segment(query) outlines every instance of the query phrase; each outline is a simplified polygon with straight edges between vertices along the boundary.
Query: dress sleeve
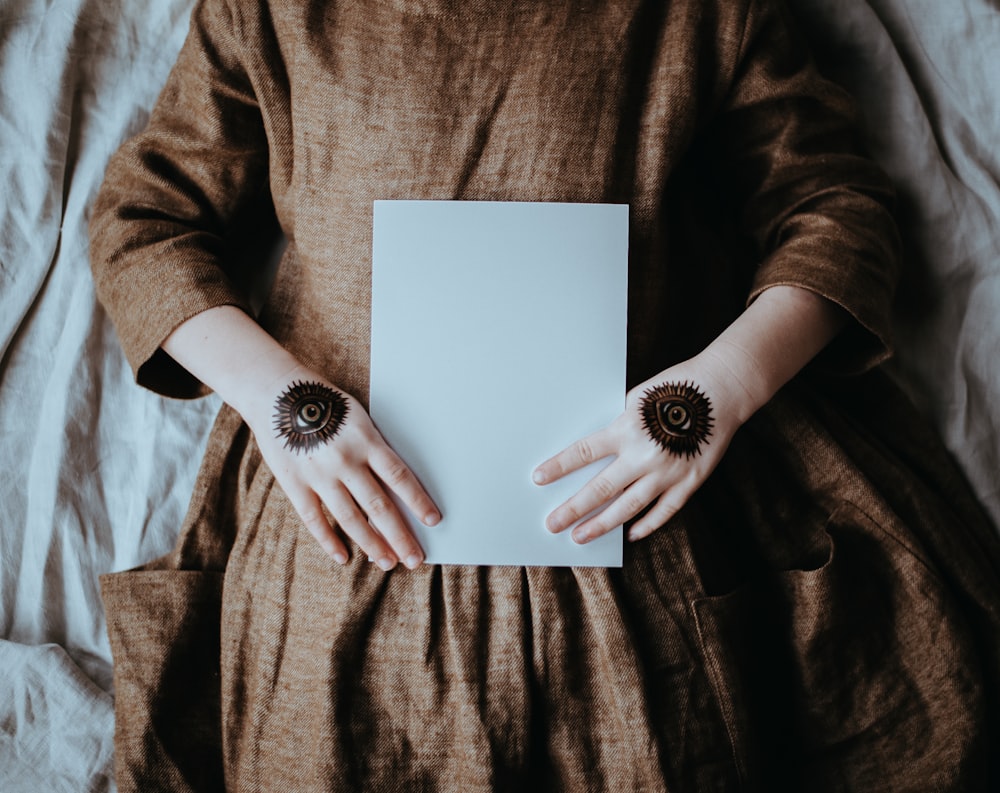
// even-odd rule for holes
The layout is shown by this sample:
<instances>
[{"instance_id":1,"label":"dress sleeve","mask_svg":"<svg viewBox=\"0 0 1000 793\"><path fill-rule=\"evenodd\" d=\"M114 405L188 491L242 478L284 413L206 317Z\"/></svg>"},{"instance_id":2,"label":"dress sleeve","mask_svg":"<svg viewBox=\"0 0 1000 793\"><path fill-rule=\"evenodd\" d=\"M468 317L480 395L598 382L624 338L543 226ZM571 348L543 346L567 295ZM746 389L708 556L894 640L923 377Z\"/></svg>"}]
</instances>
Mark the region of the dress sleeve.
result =
<instances>
[{"instance_id":1,"label":"dress sleeve","mask_svg":"<svg viewBox=\"0 0 1000 793\"><path fill-rule=\"evenodd\" d=\"M884 174L864 154L854 123L854 109L850 98L838 87L821 77L781 3L753 0L749 5L733 81L722 113L714 126L720 167L719 180L734 192L741 226L754 239L760 264L753 277L748 303L772 285L793 285L810 290L843 307L854 320L820 356L818 365L843 373L863 372L891 355L890 324L891 305L899 268L899 239L891 211L893 192Z\"/></svg>"},{"instance_id":2,"label":"dress sleeve","mask_svg":"<svg viewBox=\"0 0 1000 793\"><path fill-rule=\"evenodd\" d=\"M200 0L193 11L189 33L144 132L124 144L110 162L90 221L91 261L97 293L113 321L138 383L166 395L187 398L206 393L204 387L161 350L160 344L179 324L207 308L229 304L249 310L246 290L239 286L242 275L227 258L230 232L243 212L266 196L267 148L261 112L240 59L240 36L224 0Z\"/></svg>"}]
</instances>

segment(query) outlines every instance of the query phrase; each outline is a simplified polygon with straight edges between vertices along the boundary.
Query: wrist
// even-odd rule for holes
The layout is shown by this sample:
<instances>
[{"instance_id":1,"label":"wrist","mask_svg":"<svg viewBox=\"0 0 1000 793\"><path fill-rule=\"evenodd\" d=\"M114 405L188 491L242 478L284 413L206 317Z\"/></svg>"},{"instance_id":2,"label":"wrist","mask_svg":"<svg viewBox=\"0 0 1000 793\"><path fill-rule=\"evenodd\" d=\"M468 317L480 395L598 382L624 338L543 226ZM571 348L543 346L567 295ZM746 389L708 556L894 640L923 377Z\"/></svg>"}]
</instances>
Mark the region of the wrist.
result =
<instances>
[{"instance_id":1,"label":"wrist","mask_svg":"<svg viewBox=\"0 0 1000 793\"><path fill-rule=\"evenodd\" d=\"M718 339L693 359L704 380L704 387L716 395L716 400L727 405L741 425L774 396L781 384L775 384L767 377L766 372L748 351L724 339Z\"/></svg>"},{"instance_id":2,"label":"wrist","mask_svg":"<svg viewBox=\"0 0 1000 793\"><path fill-rule=\"evenodd\" d=\"M239 395L230 403L240 414L255 433L270 430L274 415L276 402L293 384L317 382L330 387L336 388L324 378L289 354L285 357L278 357L266 362L261 362L249 373L241 386Z\"/></svg>"},{"instance_id":3,"label":"wrist","mask_svg":"<svg viewBox=\"0 0 1000 793\"><path fill-rule=\"evenodd\" d=\"M742 395L732 394L743 422L761 408L835 336L846 321L846 315L843 310L818 295L804 289L788 286L775 286L766 290L715 340L698 357L704 360L710 371L719 372L730 389L738 388Z\"/></svg>"}]
</instances>

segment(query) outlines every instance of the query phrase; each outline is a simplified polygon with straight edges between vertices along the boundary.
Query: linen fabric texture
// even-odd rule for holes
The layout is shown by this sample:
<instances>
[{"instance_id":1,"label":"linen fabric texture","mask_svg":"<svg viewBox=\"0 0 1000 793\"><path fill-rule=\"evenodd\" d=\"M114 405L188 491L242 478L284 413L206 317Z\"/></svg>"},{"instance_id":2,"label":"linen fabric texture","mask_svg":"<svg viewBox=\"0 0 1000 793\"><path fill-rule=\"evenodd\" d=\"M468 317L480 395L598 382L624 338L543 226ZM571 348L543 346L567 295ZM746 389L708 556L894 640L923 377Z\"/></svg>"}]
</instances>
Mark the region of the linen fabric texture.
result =
<instances>
[{"instance_id":1,"label":"linen fabric texture","mask_svg":"<svg viewBox=\"0 0 1000 793\"><path fill-rule=\"evenodd\" d=\"M140 384L172 397L195 397L206 389L158 349L172 329L204 308L231 303L250 311L263 263L239 251L261 206L275 215L289 245L258 316L262 325L304 362L366 403L369 347L371 215L375 198L610 202L631 204L628 376L630 386L699 351L765 288L784 283L812 290L845 308L851 324L812 365L741 429L717 471L677 517L645 541L627 545L623 569L430 566L384 573L356 552L345 568L333 564L304 529L235 411L222 408L175 552L142 568L102 579L115 664L117 777L120 790L818 790L987 790L997 779L1000 555L995 534L940 446L877 366L889 353L888 317L899 265L889 185L860 151L846 95L816 74L782 8L765 1L357 0L283 2L202 0L195 9L188 39L146 129L113 158L91 222L94 278Z\"/></svg>"}]
</instances>

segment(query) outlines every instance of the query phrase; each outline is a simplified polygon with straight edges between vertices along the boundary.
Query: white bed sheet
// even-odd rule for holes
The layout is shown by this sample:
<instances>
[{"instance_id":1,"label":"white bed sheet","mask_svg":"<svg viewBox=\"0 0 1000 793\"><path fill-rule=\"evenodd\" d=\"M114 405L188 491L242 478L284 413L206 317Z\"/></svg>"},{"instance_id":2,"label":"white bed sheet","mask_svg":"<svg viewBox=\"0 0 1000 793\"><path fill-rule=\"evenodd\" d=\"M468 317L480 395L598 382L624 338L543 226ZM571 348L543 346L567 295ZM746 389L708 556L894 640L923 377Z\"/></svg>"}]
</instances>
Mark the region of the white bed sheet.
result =
<instances>
[{"instance_id":1,"label":"white bed sheet","mask_svg":"<svg viewBox=\"0 0 1000 793\"><path fill-rule=\"evenodd\" d=\"M894 180L899 194L899 220L907 257L895 318L898 355L892 366L915 399L931 417L996 523L1000 526L1000 1L990 0L795 0L794 4L815 47L820 63L855 95L871 152Z\"/></svg>"},{"instance_id":2,"label":"white bed sheet","mask_svg":"<svg viewBox=\"0 0 1000 793\"><path fill-rule=\"evenodd\" d=\"M88 263L86 225L89 207L110 154L127 134L139 130L185 35L191 0L4 0L0 10L0 362L0 638L0 782L3 792L109 790L112 719L110 658L96 576L101 573L134 565L164 552L172 545L193 481L193 466L213 411L211 403L171 403L135 389L109 322L96 304Z\"/></svg>"},{"instance_id":3,"label":"white bed sheet","mask_svg":"<svg viewBox=\"0 0 1000 793\"><path fill-rule=\"evenodd\" d=\"M111 790L111 667L96 576L141 563L168 550L177 534L215 403L213 399L186 404L164 400L135 388L107 318L95 303L87 259L86 220L107 159L124 136L140 128L182 41L192 0L0 0L0 632L0 791L100 791ZM794 5L820 48L821 59L858 95L870 146L900 187L901 221L909 255L898 320L900 375L936 422L995 519L1000 519L1000 315L1000 70L1000 5L994 0L794 0Z\"/></svg>"}]
</instances>

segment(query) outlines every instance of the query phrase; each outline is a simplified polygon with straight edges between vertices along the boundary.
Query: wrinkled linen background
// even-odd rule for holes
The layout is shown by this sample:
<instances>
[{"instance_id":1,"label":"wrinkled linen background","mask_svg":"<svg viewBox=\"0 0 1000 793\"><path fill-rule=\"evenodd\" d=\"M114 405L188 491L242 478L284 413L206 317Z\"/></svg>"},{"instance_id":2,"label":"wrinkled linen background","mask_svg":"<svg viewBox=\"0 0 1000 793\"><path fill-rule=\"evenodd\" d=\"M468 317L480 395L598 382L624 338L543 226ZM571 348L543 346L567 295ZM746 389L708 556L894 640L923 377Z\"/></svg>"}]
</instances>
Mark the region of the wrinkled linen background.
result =
<instances>
[{"instance_id":1,"label":"wrinkled linen background","mask_svg":"<svg viewBox=\"0 0 1000 793\"><path fill-rule=\"evenodd\" d=\"M134 387L112 327L95 301L87 257L86 223L107 159L123 138L140 129L185 35L192 0L0 0L0 569L0 789L7 791L103 791L113 789L111 668L97 575L137 565L169 550L179 527L216 403L214 397L191 403L170 402ZM908 262L897 311L898 355L894 369L943 435L997 523L1000 518L1000 179L1000 1L991 0L792 0L822 64L857 95L870 148L897 183Z\"/></svg>"}]
</instances>

